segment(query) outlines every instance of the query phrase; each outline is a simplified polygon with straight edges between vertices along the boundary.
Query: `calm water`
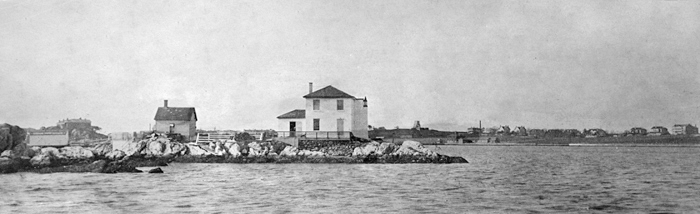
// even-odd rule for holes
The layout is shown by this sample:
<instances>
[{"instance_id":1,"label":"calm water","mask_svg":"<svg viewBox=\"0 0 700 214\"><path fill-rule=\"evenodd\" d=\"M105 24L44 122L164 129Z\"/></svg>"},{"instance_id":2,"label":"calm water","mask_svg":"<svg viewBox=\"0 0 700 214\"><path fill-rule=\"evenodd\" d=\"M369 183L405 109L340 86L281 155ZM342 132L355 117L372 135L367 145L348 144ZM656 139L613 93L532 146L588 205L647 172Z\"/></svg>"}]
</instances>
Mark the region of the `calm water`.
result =
<instances>
[{"instance_id":1,"label":"calm water","mask_svg":"<svg viewBox=\"0 0 700 214\"><path fill-rule=\"evenodd\" d=\"M64 173L46 174L23 173L0 175L0 213L163 213L167 212L188 213L232 213L304 213L311 212L334 213L561 213L691 213L700 212L700 148L616 147L526 147L504 146L443 146L437 152L465 157L472 163L443 165L421 164L389 165L301 164L174 164L163 168L166 174L95 174L91 173L77 174Z\"/></svg>"}]
</instances>

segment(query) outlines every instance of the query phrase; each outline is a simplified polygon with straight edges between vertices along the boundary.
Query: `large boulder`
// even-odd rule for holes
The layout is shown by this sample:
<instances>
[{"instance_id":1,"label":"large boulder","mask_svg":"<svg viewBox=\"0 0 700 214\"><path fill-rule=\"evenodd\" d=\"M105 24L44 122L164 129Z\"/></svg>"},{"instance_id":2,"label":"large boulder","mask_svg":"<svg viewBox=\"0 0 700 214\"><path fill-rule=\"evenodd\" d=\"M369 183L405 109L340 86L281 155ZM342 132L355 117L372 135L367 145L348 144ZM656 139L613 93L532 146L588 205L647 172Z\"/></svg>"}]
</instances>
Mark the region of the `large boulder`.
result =
<instances>
[{"instance_id":1,"label":"large boulder","mask_svg":"<svg viewBox=\"0 0 700 214\"><path fill-rule=\"evenodd\" d=\"M214 154L204 149L198 145L191 144L187 144L187 147L189 151L189 155L194 156L207 156L212 155Z\"/></svg>"},{"instance_id":2,"label":"large boulder","mask_svg":"<svg viewBox=\"0 0 700 214\"><path fill-rule=\"evenodd\" d=\"M26 136L26 131L18 126L16 126L4 123L5 124L0 124L0 152L13 149L17 145L23 143Z\"/></svg>"},{"instance_id":3,"label":"large boulder","mask_svg":"<svg viewBox=\"0 0 700 214\"><path fill-rule=\"evenodd\" d=\"M143 150L147 147L147 140L140 140L142 141L134 142L130 142L123 146L123 150L127 156L136 156L141 154Z\"/></svg>"},{"instance_id":4,"label":"large boulder","mask_svg":"<svg viewBox=\"0 0 700 214\"><path fill-rule=\"evenodd\" d=\"M429 157L438 156L436 155L438 154L433 151L423 147L423 146L420 142L412 141L404 141L400 147L395 151L391 154L399 155L403 155L424 156L431 156Z\"/></svg>"},{"instance_id":5,"label":"large boulder","mask_svg":"<svg viewBox=\"0 0 700 214\"><path fill-rule=\"evenodd\" d=\"M125 157L126 155L126 153L120 150L115 150L111 152L106 154L105 157L112 160L119 160Z\"/></svg>"},{"instance_id":6,"label":"large boulder","mask_svg":"<svg viewBox=\"0 0 700 214\"><path fill-rule=\"evenodd\" d=\"M363 149L363 147L358 147L354 148L352 155L353 156L361 156L365 155Z\"/></svg>"},{"instance_id":7,"label":"large boulder","mask_svg":"<svg viewBox=\"0 0 700 214\"><path fill-rule=\"evenodd\" d=\"M164 150L162 153L163 156L173 156L184 155L184 152L186 152L186 148L183 144L178 142L174 142L170 141L170 142L164 144Z\"/></svg>"},{"instance_id":8,"label":"large boulder","mask_svg":"<svg viewBox=\"0 0 700 214\"><path fill-rule=\"evenodd\" d=\"M356 156L377 155L389 154L394 151L395 145L392 143L381 143L381 144L375 141L371 141L373 142L368 143L361 147L356 147L353 151L352 156Z\"/></svg>"},{"instance_id":9,"label":"large boulder","mask_svg":"<svg viewBox=\"0 0 700 214\"><path fill-rule=\"evenodd\" d=\"M278 154L281 156L290 156L288 157L296 156L298 152L299 152L297 148L292 146L287 146Z\"/></svg>"},{"instance_id":10,"label":"large boulder","mask_svg":"<svg viewBox=\"0 0 700 214\"><path fill-rule=\"evenodd\" d=\"M34 156L37 152L31 148L30 148L24 143L20 143L22 144L16 145L13 149L13 154L17 156L30 158Z\"/></svg>"},{"instance_id":11,"label":"large boulder","mask_svg":"<svg viewBox=\"0 0 700 214\"><path fill-rule=\"evenodd\" d=\"M32 166L39 167L49 166L51 163L51 156L43 153L42 153L35 156L30 159L30 163Z\"/></svg>"},{"instance_id":12,"label":"large boulder","mask_svg":"<svg viewBox=\"0 0 700 214\"><path fill-rule=\"evenodd\" d=\"M167 141L167 139L163 140L159 139L157 140L148 142L147 151L146 155L161 156L162 156L165 149L165 144Z\"/></svg>"},{"instance_id":13,"label":"large boulder","mask_svg":"<svg viewBox=\"0 0 700 214\"><path fill-rule=\"evenodd\" d=\"M263 154L263 150L262 146L258 143L256 142L252 142L248 144L248 156L255 157L264 155Z\"/></svg>"},{"instance_id":14,"label":"large boulder","mask_svg":"<svg viewBox=\"0 0 700 214\"><path fill-rule=\"evenodd\" d=\"M228 152L233 158L238 157L242 155L241 151L240 153L240 148L239 144L235 143L231 143L233 144L229 144L229 146L227 146L228 150Z\"/></svg>"},{"instance_id":15,"label":"large boulder","mask_svg":"<svg viewBox=\"0 0 700 214\"><path fill-rule=\"evenodd\" d=\"M62 155L58 148L50 147L43 147L42 149L41 147L40 153L47 156L52 157L62 157Z\"/></svg>"},{"instance_id":16,"label":"large boulder","mask_svg":"<svg viewBox=\"0 0 700 214\"><path fill-rule=\"evenodd\" d=\"M13 151L11 150L4 150L6 151L2 151L0 154L0 158L13 158L14 154L13 156Z\"/></svg>"},{"instance_id":17,"label":"large boulder","mask_svg":"<svg viewBox=\"0 0 700 214\"><path fill-rule=\"evenodd\" d=\"M17 165L14 159L12 159L8 157L0 157L0 174L5 173L12 173L17 172Z\"/></svg>"},{"instance_id":18,"label":"large boulder","mask_svg":"<svg viewBox=\"0 0 700 214\"><path fill-rule=\"evenodd\" d=\"M385 142L380 144L377 150L377 153L378 155L389 154L393 153L396 149L396 145L393 143Z\"/></svg>"},{"instance_id":19,"label":"large boulder","mask_svg":"<svg viewBox=\"0 0 700 214\"><path fill-rule=\"evenodd\" d=\"M95 146L89 149L93 152L94 155L99 156L104 156L109 153L113 151L113 144L110 142L106 142L108 143L102 143Z\"/></svg>"},{"instance_id":20,"label":"large boulder","mask_svg":"<svg viewBox=\"0 0 700 214\"><path fill-rule=\"evenodd\" d=\"M218 156L223 156L227 154L227 150L224 146L222 142L216 142L214 150L214 154Z\"/></svg>"},{"instance_id":21,"label":"large boulder","mask_svg":"<svg viewBox=\"0 0 700 214\"><path fill-rule=\"evenodd\" d=\"M91 159L95 156L94 155L92 151L82 147L74 146L70 146L72 147L64 147L59 150L61 155L62 156L66 158L73 159Z\"/></svg>"}]
</instances>

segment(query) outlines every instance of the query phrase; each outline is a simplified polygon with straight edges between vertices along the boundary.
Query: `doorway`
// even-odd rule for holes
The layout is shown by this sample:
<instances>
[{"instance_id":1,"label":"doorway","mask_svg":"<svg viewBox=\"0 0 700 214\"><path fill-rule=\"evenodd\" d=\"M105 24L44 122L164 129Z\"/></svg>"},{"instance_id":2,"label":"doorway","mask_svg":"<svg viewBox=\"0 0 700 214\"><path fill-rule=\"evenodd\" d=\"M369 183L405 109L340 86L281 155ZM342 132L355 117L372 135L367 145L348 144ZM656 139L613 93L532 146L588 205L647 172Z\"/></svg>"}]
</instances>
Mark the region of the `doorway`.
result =
<instances>
[{"instance_id":1,"label":"doorway","mask_svg":"<svg viewBox=\"0 0 700 214\"><path fill-rule=\"evenodd\" d=\"M344 132L343 134L344 128L344 119L337 119L337 133L338 131L337 135L340 136L344 136Z\"/></svg>"},{"instance_id":2,"label":"doorway","mask_svg":"<svg viewBox=\"0 0 700 214\"><path fill-rule=\"evenodd\" d=\"M295 137L296 127L296 122L293 122L293 121L289 123L289 132L290 130L289 136L291 137Z\"/></svg>"}]
</instances>

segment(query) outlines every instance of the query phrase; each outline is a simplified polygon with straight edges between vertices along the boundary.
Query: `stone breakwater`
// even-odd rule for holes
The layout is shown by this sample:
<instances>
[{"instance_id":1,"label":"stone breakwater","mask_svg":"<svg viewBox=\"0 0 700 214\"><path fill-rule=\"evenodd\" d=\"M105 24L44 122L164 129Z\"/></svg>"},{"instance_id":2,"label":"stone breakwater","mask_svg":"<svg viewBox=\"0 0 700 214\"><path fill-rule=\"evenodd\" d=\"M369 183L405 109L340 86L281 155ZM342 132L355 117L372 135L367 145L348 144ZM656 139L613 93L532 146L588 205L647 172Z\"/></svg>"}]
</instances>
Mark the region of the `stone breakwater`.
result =
<instances>
[{"instance_id":1,"label":"stone breakwater","mask_svg":"<svg viewBox=\"0 0 700 214\"><path fill-rule=\"evenodd\" d=\"M279 142L246 142L224 141L214 142L207 144L183 143L172 141L164 135L152 134L147 138L139 141L126 143L119 148L114 148L111 142L89 147L64 147L60 148L46 147L35 147L29 148L23 143L16 144L10 149L4 150L0 155L0 173L7 173L24 171L41 173L60 172L98 172L105 173L128 172L141 172L135 167L152 166L166 166L171 162L194 163L468 163L464 158L441 155L423 147L420 143L413 141L405 141L401 145L376 142L362 143L356 142L351 144L352 149L347 146L315 147L311 149L302 149Z\"/></svg>"}]
</instances>

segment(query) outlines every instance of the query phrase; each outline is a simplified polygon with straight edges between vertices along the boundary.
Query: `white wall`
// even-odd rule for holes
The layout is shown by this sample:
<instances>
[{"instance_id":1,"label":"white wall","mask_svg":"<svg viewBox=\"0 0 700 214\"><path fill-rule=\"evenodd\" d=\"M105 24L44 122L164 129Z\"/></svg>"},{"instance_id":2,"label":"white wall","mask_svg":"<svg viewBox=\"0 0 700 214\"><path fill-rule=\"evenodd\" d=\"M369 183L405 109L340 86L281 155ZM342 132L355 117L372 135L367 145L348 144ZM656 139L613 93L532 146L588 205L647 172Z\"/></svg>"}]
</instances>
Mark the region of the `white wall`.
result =
<instances>
[{"instance_id":1,"label":"white wall","mask_svg":"<svg viewBox=\"0 0 700 214\"><path fill-rule=\"evenodd\" d=\"M337 119L344 119L343 131L352 131L352 123L353 99L349 98L336 98L316 99L320 101L320 110L313 110L313 99L310 98L306 100L306 115L305 130L309 131L313 131L313 119L320 119L320 131L338 131L337 123ZM344 110L337 110L337 100L343 100Z\"/></svg>"},{"instance_id":2,"label":"white wall","mask_svg":"<svg viewBox=\"0 0 700 214\"><path fill-rule=\"evenodd\" d=\"M343 131L351 131L356 137L368 138L368 118L367 109L364 105L364 101L360 99L344 98L328 98L324 99L316 99L321 101L319 110L313 110L313 99L306 99L306 106L305 131L313 131L313 119L320 119L320 131L338 131L337 122L338 119L344 119ZM337 110L337 100L343 100L344 110Z\"/></svg>"},{"instance_id":3,"label":"white wall","mask_svg":"<svg viewBox=\"0 0 700 214\"><path fill-rule=\"evenodd\" d=\"M293 119L278 119L278 131L290 131L289 128L289 123L293 121L297 123L296 126L296 131L307 131L306 127L304 127L305 119L303 118L295 118Z\"/></svg>"},{"instance_id":4,"label":"white wall","mask_svg":"<svg viewBox=\"0 0 700 214\"><path fill-rule=\"evenodd\" d=\"M173 130L174 133L179 133L184 136L188 139L192 140L196 136L195 131L196 133L196 121L182 121L166 120L164 121L156 121L156 124L154 126L154 130L158 132L161 132L166 133L170 131L170 124L174 124L175 126Z\"/></svg>"}]
</instances>

